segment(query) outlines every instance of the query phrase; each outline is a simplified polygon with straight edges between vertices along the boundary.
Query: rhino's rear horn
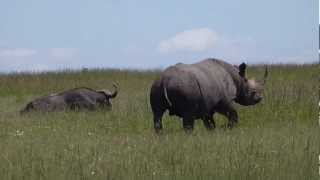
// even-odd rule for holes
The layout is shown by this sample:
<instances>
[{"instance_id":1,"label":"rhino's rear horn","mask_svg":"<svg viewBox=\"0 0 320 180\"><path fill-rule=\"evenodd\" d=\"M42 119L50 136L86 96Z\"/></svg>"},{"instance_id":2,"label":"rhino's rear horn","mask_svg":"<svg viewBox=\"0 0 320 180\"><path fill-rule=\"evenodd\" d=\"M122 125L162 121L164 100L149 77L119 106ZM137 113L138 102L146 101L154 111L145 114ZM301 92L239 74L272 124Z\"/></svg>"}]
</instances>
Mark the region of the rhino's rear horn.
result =
<instances>
[{"instance_id":1,"label":"rhino's rear horn","mask_svg":"<svg viewBox=\"0 0 320 180\"><path fill-rule=\"evenodd\" d=\"M114 86L115 90L110 96L110 98L115 98L117 96L118 92L118 85L115 83L113 83L113 88Z\"/></svg>"}]
</instances>

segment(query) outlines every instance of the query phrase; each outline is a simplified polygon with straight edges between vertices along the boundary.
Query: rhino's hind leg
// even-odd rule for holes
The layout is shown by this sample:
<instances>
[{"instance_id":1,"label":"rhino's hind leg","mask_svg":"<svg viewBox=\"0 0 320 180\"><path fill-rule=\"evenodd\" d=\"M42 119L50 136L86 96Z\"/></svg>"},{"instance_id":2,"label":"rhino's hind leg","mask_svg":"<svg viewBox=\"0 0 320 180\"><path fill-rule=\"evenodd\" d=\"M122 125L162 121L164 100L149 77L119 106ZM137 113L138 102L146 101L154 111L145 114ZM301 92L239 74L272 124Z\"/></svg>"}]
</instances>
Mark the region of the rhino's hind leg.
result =
<instances>
[{"instance_id":1,"label":"rhino's hind leg","mask_svg":"<svg viewBox=\"0 0 320 180\"><path fill-rule=\"evenodd\" d=\"M155 111L153 112L154 128L156 133L159 133L163 128L162 121L162 117L164 113L164 111L158 110L160 111Z\"/></svg>"}]
</instances>

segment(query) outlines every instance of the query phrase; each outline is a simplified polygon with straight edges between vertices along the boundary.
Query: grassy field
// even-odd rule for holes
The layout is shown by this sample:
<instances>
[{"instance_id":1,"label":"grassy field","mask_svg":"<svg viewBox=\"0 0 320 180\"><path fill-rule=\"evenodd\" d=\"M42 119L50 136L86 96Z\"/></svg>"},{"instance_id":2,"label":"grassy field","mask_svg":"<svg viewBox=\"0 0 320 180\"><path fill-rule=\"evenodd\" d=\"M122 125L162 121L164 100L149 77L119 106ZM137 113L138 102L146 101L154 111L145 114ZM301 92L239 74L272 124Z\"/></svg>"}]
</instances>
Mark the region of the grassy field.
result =
<instances>
[{"instance_id":1,"label":"grassy field","mask_svg":"<svg viewBox=\"0 0 320 180\"><path fill-rule=\"evenodd\" d=\"M189 135L185 134L178 118L164 115L164 132L160 135L156 135L153 130L152 114L149 103L149 91L153 80L159 75L159 71L144 71L94 70L74 72L65 71L53 73L31 74L18 74L0 75L0 179L28 179L32 180L41 179L140 179L220 179L251 179L256 180L260 179L285 180L319 179L320 130L318 122L319 80L319 65L287 66L270 66L269 79L264 93L265 97L261 104L251 107L244 107L238 106L239 120L238 126L230 131L220 127L227 122L225 117L217 115L216 120L218 127L213 131L206 131L201 121L197 121L194 132ZM85 86L97 89L111 88L112 81L117 81L120 86L120 92L118 96L113 102L113 110L109 112L100 111L96 112L64 112L47 114L43 113L31 113L21 117L18 112L29 101L39 96L79 86ZM258 66L249 69L248 76L263 77L263 67Z\"/></svg>"}]
</instances>

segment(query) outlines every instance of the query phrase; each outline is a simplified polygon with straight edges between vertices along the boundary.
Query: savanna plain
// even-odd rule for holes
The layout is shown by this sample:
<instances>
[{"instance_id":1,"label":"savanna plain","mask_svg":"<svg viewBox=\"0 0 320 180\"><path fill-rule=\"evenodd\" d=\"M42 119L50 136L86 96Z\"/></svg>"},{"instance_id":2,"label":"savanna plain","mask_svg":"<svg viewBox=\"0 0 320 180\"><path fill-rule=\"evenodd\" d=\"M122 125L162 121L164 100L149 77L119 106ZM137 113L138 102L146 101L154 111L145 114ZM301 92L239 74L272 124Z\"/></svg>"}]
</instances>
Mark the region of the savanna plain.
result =
<instances>
[{"instance_id":1,"label":"savanna plain","mask_svg":"<svg viewBox=\"0 0 320 180\"><path fill-rule=\"evenodd\" d=\"M23 179L69 179L140 179L161 179L165 180L176 179L255 179L286 180L319 179L320 132L319 125L319 65L269 65L269 75L262 102L255 106L245 107L238 105L239 123L236 128L230 130L223 128L227 121L226 117L215 115L217 127L214 131L207 131L200 120L196 121L195 128L191 134L186 134L183 130L180 120L176 117L165 114L163 121L164 129L161 134L156 134L153 129L152 113L149 103L149 93L151 84L161 73L157 70L143 71L104 69L98 69L79 71L65 71L41 73L13 73L0 75L0 179L18 180ZM82 112L30 113L21 116L19 112L29 101L37 97L72 88L82 86L98 89L112 89L112 82L117 82L120 88L119 94L113 101L113 107L111 111ZM262 78L264 71L264 66L249 67L248 76Z\"/></svg>"}]
</instances>

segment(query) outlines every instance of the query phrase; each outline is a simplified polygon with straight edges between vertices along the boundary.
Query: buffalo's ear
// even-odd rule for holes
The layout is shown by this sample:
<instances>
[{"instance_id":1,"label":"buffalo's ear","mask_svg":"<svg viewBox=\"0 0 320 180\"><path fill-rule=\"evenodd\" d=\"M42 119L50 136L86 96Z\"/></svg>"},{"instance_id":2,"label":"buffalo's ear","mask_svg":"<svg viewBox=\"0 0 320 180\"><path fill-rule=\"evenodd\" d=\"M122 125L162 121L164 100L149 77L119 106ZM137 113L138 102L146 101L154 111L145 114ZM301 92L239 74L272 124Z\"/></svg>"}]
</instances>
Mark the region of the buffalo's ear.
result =
<instances>
[{"instance_id":1,"label":"buffalo's ear","mask_svg":"<svg viewBox=\"0 0 320 180\"><path fill-rule=\"evenodd\" d=\"M239 75L244 78L245 78L245 75L246 65L247 64L243 63L239 65Z\"/></svg>"}]
</instances>

